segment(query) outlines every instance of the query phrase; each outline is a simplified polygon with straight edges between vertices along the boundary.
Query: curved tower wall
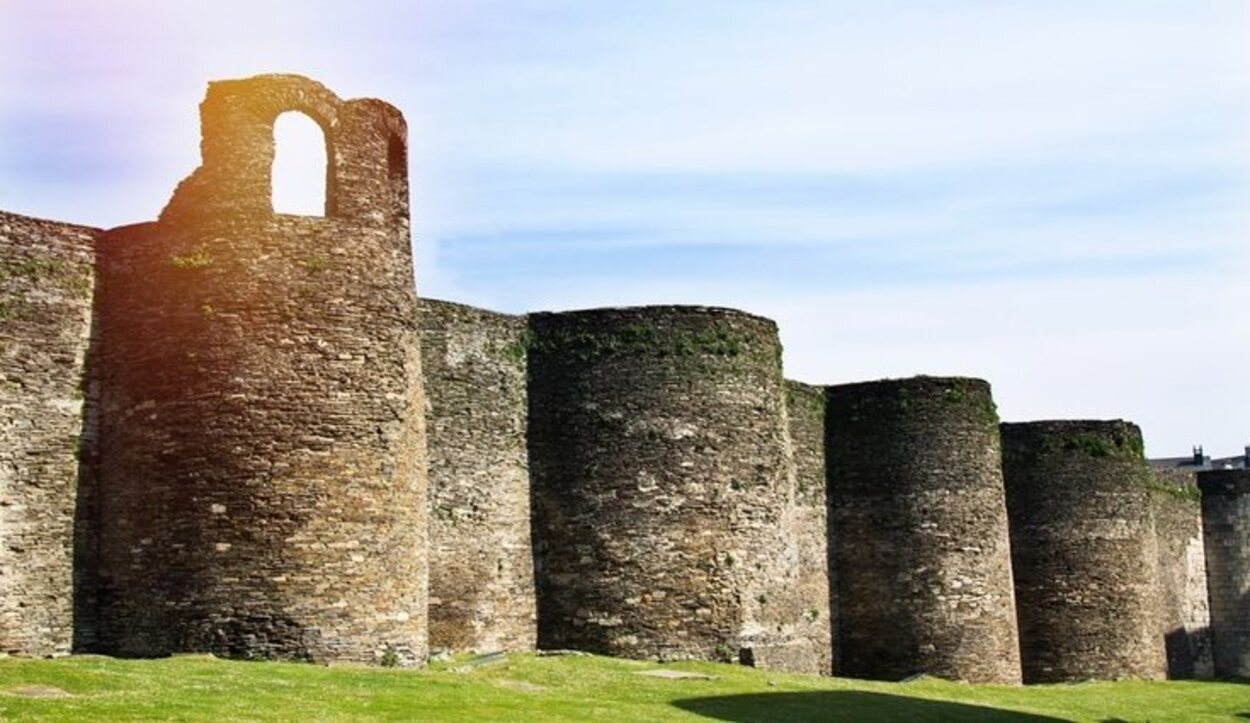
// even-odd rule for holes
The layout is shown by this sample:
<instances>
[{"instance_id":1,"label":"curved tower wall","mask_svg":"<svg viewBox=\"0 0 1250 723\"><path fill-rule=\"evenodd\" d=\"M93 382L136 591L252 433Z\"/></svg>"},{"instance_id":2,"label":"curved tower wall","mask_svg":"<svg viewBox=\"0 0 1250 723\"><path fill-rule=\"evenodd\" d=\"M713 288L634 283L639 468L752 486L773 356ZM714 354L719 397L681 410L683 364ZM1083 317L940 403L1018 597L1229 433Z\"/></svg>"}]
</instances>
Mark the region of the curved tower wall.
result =
<instances>
[{"instance_id":1,"label":"curved tower wall","mask_svg":"<svg viewBox=\"0 0 1250 723\"><path fill-rule=\"evenodd\" d=\"M446 302L421 300L422 357L427 403L430 503L430 645L435 648L482 651L534 649L537 634L530 518L530 488L527 447L526 319Z\"/></svg>"},{"instance_id":2,"label":"curved tower wall","mask_svg":"<svg viewBox=\"0 0 1250 723\"><path fill-rule=\"evenodd\" d=\"M1012 544L1025 683L1035 683L1104 678L1163 678L1166 668L1157 583L1157 547L1140 430L1130 422L1118 421L1045 421L1002 425L1005 476L1012 527Z\"/></svg>"},{"instance_id":3,"label":"curved tower wall","mask_svg":"<svg viewBox=\"0 0 1250 723\"><path fill-rule=\"evenodd\" d=\"M1210 600L1215 672L1216 676L1250 678L1250 470L1212 470L1198 473L1198 483L1202 493L1202 505Z\"/></svg>"},{"instance_id":4,"label":"curved tower wall","mask_svg":"<svg viewBox=\"0 0 1250 723\"><path fill-rule=\"evenodd\" d=\"M531 315L530 443L539 603L539 647L572 648L616 656L754 660L759 649L785 644L776 638L779 568L785 540L779 524L784 514L787 477L780 348L773 322L731 310L697 307L649 307Z\"/></svg>"},{"instance_id":5,"label":"curved tower wall","mask_svg":"<svg viewBox=\"0 0 1250 723\"><path fill-rule=\"evenodd\" d=\"M830 387L828 391L828 455L831 526L836 532L835 551L839 624L835 669L841 676L896 680L919 674L976 682L1019 683L1020 671L1008 536L996 415L988 383L975 379L920 377Z\"/></svg>"},{"instance_id":6,"label":"curved tower wall","mask_svg":"<svg viewBox=\"0 0 1250 723\"><path fill-rule=\"evenodd\" d=\"M1168 679L1210 678L1213 674L1209 609L1201 507L1194 471L1179 469L1152 469L1155 482L1150 489L1158 553L1158 584L1162 617L1160 634L1165 639Z\"/></svg>"},{"instance_id":7,"label":"curved tower wall","mask_svg":"<svg viewBox=\"0 0 1250 723\"><path fill-rule=\"evenodd\" d=\"M75 538L81 543L90 530L75 523L89 495L78 496L79 487L88 488L86 470L95 430L90 405L83 404L91 392L85 377L92 325L93 239L98 230L0 212L0 652L30 655L66 655L76 643L81 647L90 616L82 604L90 568L89 559L80 558L75 566Z\"/></svg>"},{"instance_id":8,"label":"curved tower wall","mask_svg":"<svg viewBox=\"0 0 1250 723\"><path fill-rule=\"evenodd\" d=\"M341 101L319 84L294 75L211 83L202 111L203 163L178 189L157 223L112 230L98 246L101 408L99 600L104 651L130 656L204 650L229 656L371 661L393 652L405 664L426 656L426 528L425 443L417 319L406 211L405 127L398 111L378 101ZM326 130L330 161L327 218L283 216L270 212L269 185L273 120L287 109L306 112Z\"/></svg>"}]
</instances>

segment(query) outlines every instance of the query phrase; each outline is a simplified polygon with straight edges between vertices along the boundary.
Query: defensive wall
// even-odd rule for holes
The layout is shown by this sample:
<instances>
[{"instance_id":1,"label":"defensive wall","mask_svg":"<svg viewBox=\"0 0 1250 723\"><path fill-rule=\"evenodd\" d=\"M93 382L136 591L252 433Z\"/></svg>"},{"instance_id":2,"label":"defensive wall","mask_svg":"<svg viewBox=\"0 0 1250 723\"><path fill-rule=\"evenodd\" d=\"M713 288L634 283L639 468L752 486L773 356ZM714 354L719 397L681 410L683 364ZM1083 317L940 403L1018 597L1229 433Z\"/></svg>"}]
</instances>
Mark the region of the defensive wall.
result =
<instances>
[{"instance_id":1,"label":"defensive wall","mask_svg":"<svg viewBox=\"0 0 1250 723\"><path fill-rule=\"evenodd\" d=\"M1025 683L1055 682L1096 678L1162 678L1167 670L1157 584L1158 557L1147 470L1142 454L1141 433L1134 424L1118 421L1049 421L1002 425L1004 472L1011 523L1013 560Z\"/></svg>"},{"instance_id":2,"label":"defensive wall","mask_svg":"<svg viewBox=\"0 0 1250 723\"><path fill-rule=\"evenodd\" d=\"M1210 615L1200 493L1194 471L1180 469L1152 469L1151 499L1158 556L1158 584L1169 679L1209 678L1214 674L1210 625Z\"/></svg>"},{"instance_id":3,"label":"defensive wall","mask_svg":"<svg viewBox=\"0 0 1250 723\"><path fill-rule=\"evenodd\" d=\"M202 108L202 164L179 187L158 221L103 231L0 213L0 650L38 656L83 651L128 655L210 652L237 657L420 663L431 646L457 650L569 648L634 657L732 660L768 668L895 679L920 673L973 681L1055 680L1203 675L1212 643L1216 674L1247 676L1246 487L1243 477L1204 476L1201 522L1192 486L1166 486L1146 473L1137 428L1123 422L1051 422L999 427L988 384L974 379L921 377L825 387L784 381L774 322L729 308L667 306L510 315L415 297L408 228L407 137L401 114L380 100L343 100L306 77L262 76L211 84ZM325 217L275 215L269 199L273 119L286 110L306 113L322 127L328 144Z\"/></svg>"},{"instance_id":4,"label":"defensive wall","mask_svg":"<svg viewBox=\"0 0 1250 723\"><path fill-rule=\"evenodd\" d=\"M797 557L797 582L793 588L778 593L794 595L799 614L793 637L794 652L790 657L794 670L831 674L833 662L833 631L837 629L837 606L831 598L832 591L836 589L836 576L829 559L832 529L828 523L827 474L825 442L826 405L824 388L787 380L785 386L790 455L793 466L793 479L787 518L782 527L791 535L788 541Z\"/></svg>"},{"instance_id":5,"label":"defensive wall","mask_svg":"<svg viewBox=\"0 0 1250 723\"><path fill-rule=\"evenodd\" d=\"M1214 470L1198 472L1198 483L1202 493L1202 505L1213 643L1215 674L1224 677L1250 677L1250 470Z\"/></svg>"},{"instance_id":6,"label":"defensive wall","mask_svg":"<svg viewBox=\"0 0 1250 723\"><path fill-rule=\"evenodd\" d=\"M582 649L629 657L727 659L756 655L755 649L784 645L767 623L782 613L772 610L782 548L786 451L779 341L773 322L731 310L694 307L653 307L531 315L530 441L539 604L539 643L541 647Z\"/></svg>"},{"instance_id":7,"label":"defensive wall","mask_svg":"<svg viewBox=\"0 0 1250 723\"><path fill-rule=\"evenodd\" d=\"M498 314L453 303L424 299L421 303L421 342L426 394L430 499L430 645L440 649L486 651L534 649L537 637L529 477L526 343L529 331L526 317Z\"/></svg>"},{"instance_id":8,"label":"defensive wall","mask_svg":"<svg viewBox=\"0 0 1250 723\"><path fill-rule=\"evenodd\" d=\"M977 379L918 377L830 387L828 391L828 467L833 529L837 531L835 550L839 626L835 670L847 676L897 680L921 673L975 682L1020 683L1020 662L996 412L987 383Z\"/></svg>"},{"instance_id":9,"label":"defensive wall","mask_svg":"<svg viewBox=\"0 0 1250 723\"><path fill-rule=\"evenodd\" d=\"M98 230L0 213L0 651L18 651L35 655L66 654L72 647L75 616L74 546L80 476L80 450L90 449L95 427L87 421L85 366L90 344L94 274L93 240Z\"/></svg>"}]
</instances>

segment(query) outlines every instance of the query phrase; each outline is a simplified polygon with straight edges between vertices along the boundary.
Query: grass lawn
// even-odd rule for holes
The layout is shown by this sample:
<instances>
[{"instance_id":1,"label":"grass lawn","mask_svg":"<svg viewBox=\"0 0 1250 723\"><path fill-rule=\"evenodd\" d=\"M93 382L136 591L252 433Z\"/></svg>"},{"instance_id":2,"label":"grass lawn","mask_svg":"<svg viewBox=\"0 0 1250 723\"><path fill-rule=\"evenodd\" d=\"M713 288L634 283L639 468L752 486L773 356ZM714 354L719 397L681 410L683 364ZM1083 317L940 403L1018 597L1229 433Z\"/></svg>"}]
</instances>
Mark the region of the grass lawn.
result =
<instances>
[{"instance_id":1,"label":"grass lawn","mask_svg":"<svg viewBox=\"0 0 1250 723\"><path fill-rule=\"evenodd\" d=\"M924 678L906 683L883 683L771 673L738 666L702 663L658 664L597 657L510 655L496 662L472 664L465 658L435 664L423 671L227 661L205 656L187 656L158 660L119 660L90 656L53 660L0 659L0 720L207 720L216 722L269 720L576 721L951 721L1233 721L1250 719L1250 684L1209 682L1129 682L1025 687L975 686ZM709 675L715 679L667 679L638 674L662 669Z\"/></svg>"}]
</instances>

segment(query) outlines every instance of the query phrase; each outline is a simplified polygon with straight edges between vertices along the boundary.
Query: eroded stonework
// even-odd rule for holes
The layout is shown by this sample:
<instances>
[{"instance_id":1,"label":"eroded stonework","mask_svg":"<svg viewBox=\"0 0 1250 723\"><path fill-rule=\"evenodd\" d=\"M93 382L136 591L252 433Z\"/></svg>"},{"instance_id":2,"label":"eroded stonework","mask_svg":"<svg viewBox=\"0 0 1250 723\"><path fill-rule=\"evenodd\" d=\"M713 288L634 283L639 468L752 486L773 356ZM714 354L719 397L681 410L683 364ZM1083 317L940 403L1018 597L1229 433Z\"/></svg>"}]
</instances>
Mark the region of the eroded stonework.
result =
<instances>
[{"instance_id":1,"label":"eroded stonework","mask_svg":"<svg viewBox=\"0 0 1250 723\"><path fill-rule=\"evenodd\" d=\"M203 165L178 189L159 222L111 230L98 243L100 447L92 525L95 529L95 588L99 650L126 656L208 651L239 657L418 662L426 657L426 506L424 421L417 319L408 233L404 125L399 112L377 101L341 101L317 83L291 75L212 83L203 106ZM326 219L275 215L268 206L273 120L286 109L307 112L326 129L331 159Z\"/></svg>"}]
</instances>

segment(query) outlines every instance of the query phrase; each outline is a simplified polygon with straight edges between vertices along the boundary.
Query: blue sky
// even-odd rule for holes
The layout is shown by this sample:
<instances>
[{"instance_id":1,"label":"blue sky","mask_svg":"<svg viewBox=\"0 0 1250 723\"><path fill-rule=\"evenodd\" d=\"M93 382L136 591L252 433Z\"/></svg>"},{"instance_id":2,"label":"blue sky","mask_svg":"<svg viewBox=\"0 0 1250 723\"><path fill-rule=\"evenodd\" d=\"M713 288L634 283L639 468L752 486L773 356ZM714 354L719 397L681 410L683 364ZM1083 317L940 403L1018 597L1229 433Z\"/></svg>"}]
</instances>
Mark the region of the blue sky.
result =
<instances>
[{"instance_id":1,"label":"blue sky","mask_svg":"<svg viewBox=\"0 0 1250 723\"><path fill-rule=\"evenodd\" d=\"M418 292L510 311L671 302L728 305L771 316L781 324L788 376L825 383L924 373L975 375L992 381L1003 418L1124 417L1143 425L1151 455L1185 454L1191 442L1228 455L1250 442L1250 337L1244 313L1250 297L1250 3L1239 0L938 1L863 2L698 0L618 3L502 0L415 2L217 2L5 0L0 6L0 209L103 226L152 219L198 159L197 107L207 80L279 71L310 74L345 97L376 96L397 104L410 121ZM319 139L308 120L281 119L277 199L293 211L317 196Z\"/></svg>"}]
</instances>

